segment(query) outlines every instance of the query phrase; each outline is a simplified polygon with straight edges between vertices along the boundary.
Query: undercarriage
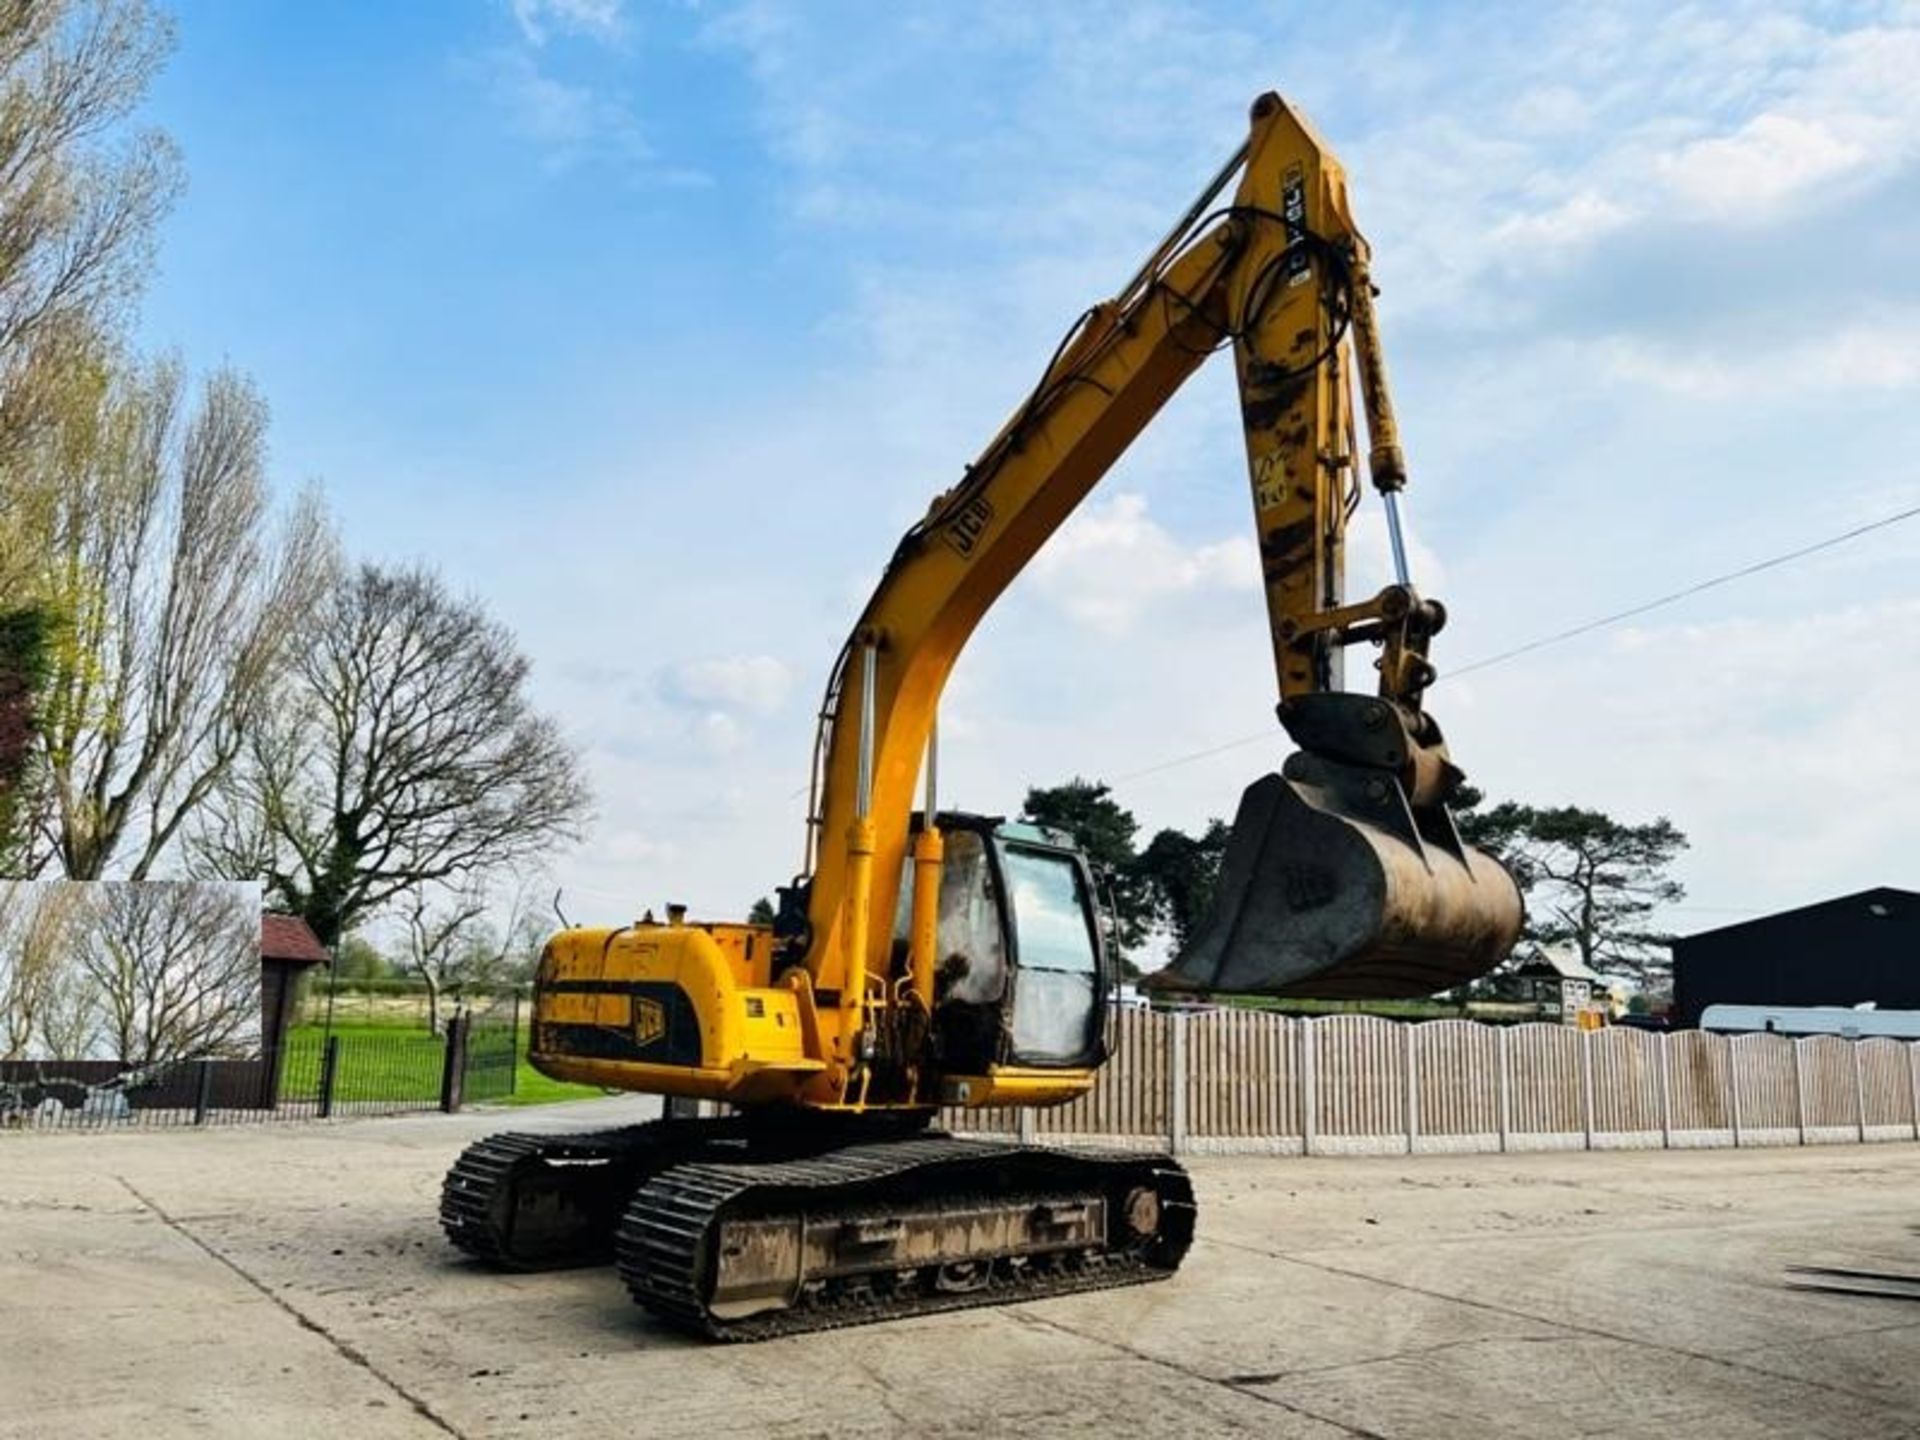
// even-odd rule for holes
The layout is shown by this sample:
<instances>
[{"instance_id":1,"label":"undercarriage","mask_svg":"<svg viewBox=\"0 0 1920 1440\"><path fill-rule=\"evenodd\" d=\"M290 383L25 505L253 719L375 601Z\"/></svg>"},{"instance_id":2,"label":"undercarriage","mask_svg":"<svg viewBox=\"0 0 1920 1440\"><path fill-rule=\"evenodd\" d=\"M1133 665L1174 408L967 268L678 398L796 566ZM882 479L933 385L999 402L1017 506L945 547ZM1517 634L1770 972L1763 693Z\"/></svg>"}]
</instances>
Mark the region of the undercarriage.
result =
<instances>
[{"instance_id":1,"label":"undercarriage","mask_svg":"<svg viewBox=\"0 0 1920 1440\"><path fill-rule=\"evenodd\" d=\"M650 1313L677 1328L716 1339L745 1340L1150 1281L1173 1274L1192 1240L1195 1204L1185 1172L1167 1156L1061 1151L928 1132L835 1142L823 1131L776 1134L743 1118L679 1120L573 1135L501 1134L471 1145L446 1177L441 1222L455 1246L501 1269L539 1270L612 1261L633 1298Z\"/></svg>"}]
</instances>

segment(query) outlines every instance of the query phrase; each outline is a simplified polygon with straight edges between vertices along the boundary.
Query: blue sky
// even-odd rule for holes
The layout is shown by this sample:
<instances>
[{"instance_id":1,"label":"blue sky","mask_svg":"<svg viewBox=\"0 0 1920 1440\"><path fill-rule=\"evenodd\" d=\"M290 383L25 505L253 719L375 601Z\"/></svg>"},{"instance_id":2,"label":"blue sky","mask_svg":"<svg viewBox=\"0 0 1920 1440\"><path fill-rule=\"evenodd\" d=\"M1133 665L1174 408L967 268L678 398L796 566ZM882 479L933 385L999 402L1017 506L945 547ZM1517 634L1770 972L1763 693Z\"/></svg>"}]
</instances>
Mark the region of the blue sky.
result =
<instances>
[{"instance_id":1,"label":"blue sky","mask_svg":"<svg viewBox=\"0 0 1920 1440\"><path fill-rule=\"evenodd\" d=\"M896 534L999 426L1073 315L1118 286L1242 134L1248 101L1275 87L1303 106L1346 161L1374 262L1413 478L1416 579L1455 616L1436 648L1442 670L1919 501L1920 5L1388 5L648 3L629 0L472 0L328 6L181 0L179 48L146 113L181 142L192 183L165 231L144 332L201 367L227 360L257 375L274 408L274 469L286 485L320 479L353 553L434 562L513 625L534 657L540 696L585 750L600 800L594 836L554 866L577 918L621 918L671 897L725 915L785 878L797 861L811 714L826 666ZM1681 930L1870 884L1920 885L1911 802L1920 771L1903 723L1920 706L1918 521L1587 639L1462 677L1432 694L1460 762L1494 795L1670 816L1694 837ZM955 803L1010 811L1029 781L1130 774L1268 725L1273 701L1230 373L1222 364L1194 380L984 626L949 689L942 776ZM1221 815L1284 748L1274 739L1119 784L1148 827ZM1382 578L1374 519L1355 534L1354 589Z\"/></svg>"}]
</instances>

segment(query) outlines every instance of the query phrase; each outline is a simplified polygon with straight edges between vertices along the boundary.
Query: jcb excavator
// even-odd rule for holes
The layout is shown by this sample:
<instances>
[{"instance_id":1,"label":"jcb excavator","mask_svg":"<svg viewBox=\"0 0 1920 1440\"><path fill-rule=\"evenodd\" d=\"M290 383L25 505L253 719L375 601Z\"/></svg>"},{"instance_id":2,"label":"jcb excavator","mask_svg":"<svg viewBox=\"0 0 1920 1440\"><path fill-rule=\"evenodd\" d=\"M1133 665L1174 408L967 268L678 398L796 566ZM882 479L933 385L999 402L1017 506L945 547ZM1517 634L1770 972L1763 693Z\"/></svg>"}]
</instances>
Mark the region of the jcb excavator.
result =
<instances>
[{"instance_id":1,"label":"jcb excavator","mask_svg":"<svg viewBox=\"0 0 1920 1440\"><path fill-rule=\"evenodd\" d=\"M1396 499L1406 481L1375 321L1368 248L1352 222L1342 168L1294 108L1272 93L1253 104L1249 138L1119 294L1083 314L1011 420L900 542L830 674L816 738L805 864L770 924L689 922L681 908L616 929L567 928L547 942L537 970L530 1061L552 1078L727 1104L731 1113L573 1135L502 1134L470 1146L445 1180L440 1220L455 1246L507 1269L544 1268L613 1258L633 1298L667 1323L716 1338L742 1339L1156 1279L1175 1271L1192 1239L1196 1210L1186 1174L1167 1156L1062 1152L929 1130L938 1106L1057 1106L1087 1092L1102 1061L1112 975L1088 864L1063 834L937 806L934 725L943 684L969 635L1013 579L1210 352L1233 345L1279 692L1279 719L1299 751L1242 797L1210 920L1162 983L1186 989L1338 997L1421 996L1485 972L1513 945L1520 896L1501 866L1461 843L1445 803L1461 779L1422 700L1444 611L1408 583ZM1353 379L1365 408L1371 481L1385 503L1398 580L1365 600L1343 596L1343 533L1361 495ZM1379 648L1377 695L1341 690L1342 649L1363 641Z\"/></svg>"}]
</instances>

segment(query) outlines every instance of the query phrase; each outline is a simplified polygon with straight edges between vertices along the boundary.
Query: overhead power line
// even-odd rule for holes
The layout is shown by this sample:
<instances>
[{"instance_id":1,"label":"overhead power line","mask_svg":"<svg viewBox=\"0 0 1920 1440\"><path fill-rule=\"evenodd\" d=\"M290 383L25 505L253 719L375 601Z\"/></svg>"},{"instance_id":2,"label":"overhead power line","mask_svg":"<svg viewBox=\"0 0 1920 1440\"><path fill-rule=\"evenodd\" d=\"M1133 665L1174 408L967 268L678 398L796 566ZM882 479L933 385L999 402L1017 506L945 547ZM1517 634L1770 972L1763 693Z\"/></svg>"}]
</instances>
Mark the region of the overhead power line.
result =
<instances>
[{"instance_id":1,"label":"overhead power line","mask_svg":"<svg viewBox=\"0 0 1920 1440\"><path fill-rule=\"evenodd\" d=\"M1697 582L1630 607L1539 638L1451 670L1445 678L1462 676L1582 636L1722 586L1790 563L1920 515L1920 505L1915 505L1800 547L1783 552ZM1175 768L1239 748L1274 739L1274 731L1264 730L1171 758L1115 777L1112 783L1121 783Z\"/></svg>"},{"instance_id":2,"label":"overhead power line","mask_svg":"<svg viewBox=\"0 0 1920 1440\"><path fill-rule=\"evenodd\" d=\"M1920 515L1920 504L1806 545L1698 582L1634 606L1540 638L1514 648L1453 669L1450 674L1455 677L1496 665L1517 657L1598 630L1726 584L1780 566Z\"/></svg>"},{"instance_id":3,"label":"overhead power line","mask_svg":"<svg viewBox=\"0 0 1920 1440\"><path fill-rule=\"evenodd\" d=\"M1121 783L1180 766L1261 741L1272 741L1275 737L1275 732L1269 729L1215 745L1205 749L1184 754L1140 769L1115 776L1111 783Z\"/></svg>"}]
</instances>

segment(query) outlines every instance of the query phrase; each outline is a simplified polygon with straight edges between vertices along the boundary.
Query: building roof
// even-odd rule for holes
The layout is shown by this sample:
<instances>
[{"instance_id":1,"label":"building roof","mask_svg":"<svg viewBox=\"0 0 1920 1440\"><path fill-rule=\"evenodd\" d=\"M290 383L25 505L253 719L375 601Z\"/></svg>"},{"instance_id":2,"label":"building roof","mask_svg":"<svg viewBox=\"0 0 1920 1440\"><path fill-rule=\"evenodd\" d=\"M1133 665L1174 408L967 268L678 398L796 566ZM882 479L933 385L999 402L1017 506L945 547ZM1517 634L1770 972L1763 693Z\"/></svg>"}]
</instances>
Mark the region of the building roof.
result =
<instances>
[{"instance_id":1,"label":"building roof","mask_svg":"<svg viewBox=\"0 0 1920 1440\"><path fill-rule=\"evenodd\" d=\"M1680 943L1694 939L1765 927L1786 917L1806 915L1812 912L1872 907L1876 905L1892 907L1892 912L1908 919L1920 913L1920 892L1892 887L1881 886L1700 931L1678 938ZM1884 909L1873 912L1884 916L1890 912Z\"/></svg>"},{"instance_id":2,"label":"building roof","mask_svg":"<svg viewBox=\"0 0 1920 1440\"><path fill-rule=\"evenodd\" d=\"M264 911L261 918L261 934L260 951L262 959L298 964L327 964L331 957L305 921L296 916Z\"/></svg>"},{"instance_id":3,"label":"building roof","mask_svg":"<svg viewBox=\"0 0 1920 1440\"><path fill-rule=\"evenodd\" d=\"M1599 984L1606 983L1602 977L1581 962L1577 948L1570 943L1561 942L1538 947L1532 956L1517 966L1512 973L1518 976L1540 978L1552 975L1564 980L1583 980Z\"/></svg>"}]
</instances>

